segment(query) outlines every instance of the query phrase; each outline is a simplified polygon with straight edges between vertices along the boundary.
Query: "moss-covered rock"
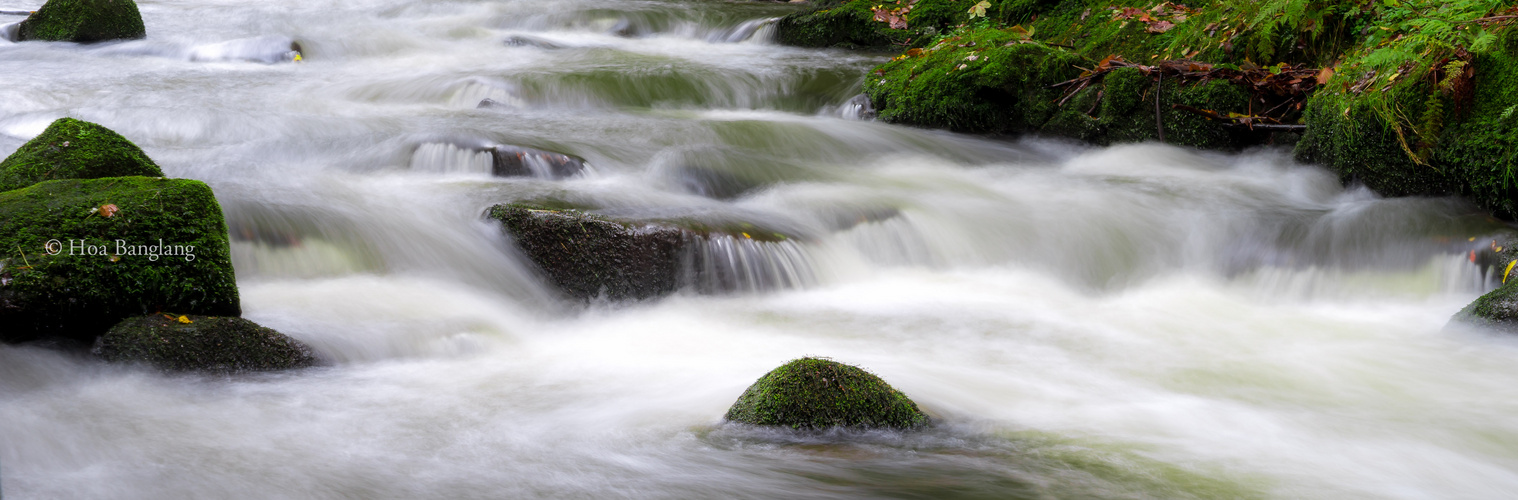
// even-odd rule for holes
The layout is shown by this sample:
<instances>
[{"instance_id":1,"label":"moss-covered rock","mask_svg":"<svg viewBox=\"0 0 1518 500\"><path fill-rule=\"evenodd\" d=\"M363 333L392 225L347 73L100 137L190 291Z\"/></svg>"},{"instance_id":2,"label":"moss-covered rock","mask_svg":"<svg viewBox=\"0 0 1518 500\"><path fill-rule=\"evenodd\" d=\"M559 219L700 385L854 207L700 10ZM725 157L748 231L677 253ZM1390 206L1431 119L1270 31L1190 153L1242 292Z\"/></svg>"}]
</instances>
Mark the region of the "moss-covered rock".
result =
<instances>
[{"instance_id":1,"label":"moss-covered rock","mask_svg":"<svg viewBox=\"0 0 1518 500\"><path fill-rule=\"evenodd\" d=\"M236 316L241 313L222 211L210 188L200 181L141 177L116 178L55 180L0 193L0 304L0 341L13 342L50 337L72 338L87 343L124 318L166 310L218 316Z\"/></svg>"},{"instance_id":2,"label":"moss-covered rock","mask_svg":"<svg viewBox=\"0 0 1518 500\"><path fill-rule=\"evenodd\" d=\"M1308 102L1307 129L1295 152L1299 161L1320 163L1337 172L1344 180L1361 182L1384 196L1430 195L1462 195L1505 219L1518 218L1518 43L1518 28L1497 27L1499 41L1484 51L1470 54L1467 62L1454 57L1437 64L1422 78L1394 78L1401 71L1378 71L1359 65L1371 56L1346 61L1340 74Z\"/></svg>"},{"instance_id":3,"label":"moss-covered rock","mask_svg":"<svg viewBox=\"0 0 1518 500\"><path fill-rule=\"evenodd\" d=\"M867 0L853 0L842 3L824 4L813 10L795 13L782 17L776 24L776 39L780 44L805 47L880 48L902 43L912 36L907 30L892 30L888 24L875 21L871 7L877 4Z\"/></svg>"},{"instance_id":4,"label":"moss-covered rock","mask_svg":"<svg viewBox=\"0 0 1518 500\"><path fill-rule=\"evenodd\" d=\"M39 10L19 24L18 40L67 41L84 43L118 39L139 39L145 37L145 28L136 4L131 0L48 0Z\"/></svg>"},{"instance_id":5,"label":"moss-covered rock","mask_svg":"<svg viewBox=\"0 0 1518 500\"><path fill-rule=\"evenodd\" d=\"M144 363L165 371L200 371L220 373L281 370L314 366L317 360L308 346L278 332L242 318L191 315L154 314L122 320L98 339L91 352L106 361Z\"/></svg>"},{"instance_id":6,"label":"moss-covered rock","mask_svg":"<svg viewBox=\"0 0 1518 500\"><path fill-rule=\"evenodd\" d=\"M1455 315L1454 321L1469 323L1506 331L1518 332L1518 279L1513 279L1506 284L1478 298Z\"/></svg>"},{"instance_id":7,"label":"moss-covered rock","mask_svg":"<svg viewBox=\"0 0 1518 500\"><path fill-rule=\"evenodd\" d=\"M725 415L726 420L754 425L787 427L799 429L816 429L836 427L908 429L926 425L930 419L911 400L876 376L860 368L826 359L808 357L791 361L764 375L744 392Z\"/></svg>"},{"instance_id":8,"label":"moss-covered rock","mask_svg":"<svg viewBox=\"0 0 1518 500\"><path fill-rule=\"evenodd\" d=\"M574 209L560 210L520 205L496 205L487 210L487 217L498 221L515 236L518 245L555 285L571 297L589 299L601 296L614 300L651 298L671 293L679 286L680 256L687 243L685 231L672 227L618 220Z\"/></svg>"},{"instance_id":9,"label":"moss-covered rock","mask_svg":"<svg viewBox=\"0 0 1518 500\"><path fill-rule=\"evenodd\" d=\"M1064 49L1036 43L1024 43L1013 33L1002 30L974 30L961 35L941 38L931 46L911 51L880 67L867 79L865 89L882 120L958 131L1019 133L1034 131L1053 115L1060 92L1050 86L1080 75L1078 65L1086 61L1081 56Z\"/></svg>"},{"instance_id":10,"label":"moss-covered rock","mask_svg":"<svg viewBox=\"0 0 1518 500\"><path fill-rule=\"evenodd\" d=\"M0 191L22 188L42 181L64 179L86 179L127 176L163 177L163 172L143 151L130 141L111 130L96 124L70 118L62 118L55 121L41 134L26 143L0 163Z\"/></svg>"}]
</instances>

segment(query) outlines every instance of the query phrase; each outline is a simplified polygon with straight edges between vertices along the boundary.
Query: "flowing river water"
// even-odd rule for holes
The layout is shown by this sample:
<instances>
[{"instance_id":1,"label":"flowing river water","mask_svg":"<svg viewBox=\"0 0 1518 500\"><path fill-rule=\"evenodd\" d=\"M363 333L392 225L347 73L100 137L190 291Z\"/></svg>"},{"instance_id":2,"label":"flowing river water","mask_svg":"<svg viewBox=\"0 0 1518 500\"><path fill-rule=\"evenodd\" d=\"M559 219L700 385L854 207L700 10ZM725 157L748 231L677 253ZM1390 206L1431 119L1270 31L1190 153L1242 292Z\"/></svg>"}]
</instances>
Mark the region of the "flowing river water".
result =
<instances>
[{"instance_id":1,"label":"flowing river water","mask_svg":"<svg viewBox=\"0 0 1518 500\"><path fill-rule=\"evenodd\" d=\"M1496 283L1464 256L1502 226L1455 199L1382 199L1273 148L1228 155L1149 144L1100 148L1047 140L1001 140L862 121L854 100L869 69L889 56L774 46L768 20L795 6L688 0L442 1L140 1L149 38L92 45L0 42L0 154L8 154L63 115L101 123L140 144L169 174L211 184L227 214L245 316L311 344L330 366L297 372L233 377L168 375L36 346L0 346L0 491L8 498L1421 498L1502 498L1518 488L1518 338L1445 324L1453 313ZM491 204L545 198L592 205L614 214L746 221L796 236L781 242L716 238L700 249L723 283L692 282L674 296L644 302L579 304L558 297L482 211ZM865 366L917 401L937 422L926 431L793 433L724 424L720 417L746 386L771 368L808 354ZM574 178L493 177L477 145L521 145L583 156L593 168ZM289 64L291 40L298 41L305 60ZM5 0L0 9L36 8Z\"/></svg>"}]
</instances>

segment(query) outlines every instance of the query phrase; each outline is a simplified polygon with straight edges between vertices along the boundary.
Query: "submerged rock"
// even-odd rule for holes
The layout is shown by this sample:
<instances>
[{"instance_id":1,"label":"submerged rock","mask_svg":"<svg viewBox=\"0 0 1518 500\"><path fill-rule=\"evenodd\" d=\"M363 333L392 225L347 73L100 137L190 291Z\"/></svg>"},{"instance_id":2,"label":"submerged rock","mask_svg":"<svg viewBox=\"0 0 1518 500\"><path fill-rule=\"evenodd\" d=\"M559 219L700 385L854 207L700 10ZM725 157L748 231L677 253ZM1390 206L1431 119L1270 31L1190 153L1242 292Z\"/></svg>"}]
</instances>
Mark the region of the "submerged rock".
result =
<instances>
[{"instance_id":1,"label":"submerged rock","mask_svg":"<svg viewBox=\"0 0 1518 500\"><path fill-rule=\"evenodd\" d=\"M200 181L142 177L117 177L113 178L55 180L0 193L0 248L10 249L0 255L0 341L14 342L61 336L89 343L123 318L164 310L232 317L241 313L223 213L210 188Z\"/></svg>"},{"instance_id":2,"label":"submerged rock","mask_svg":"<svg viewBox=\"0 0 1518 500\"><path fill-rule=\"evenodd\" d=\"M750 291L803 285L811 280L811 267L804 252L786 235L748 223L716 220L704 222L688 219L626 219L590 213L568 205L549 206L522 204L493 205L485 215L497 221L512 234L524 254L538 266L552 283L571 297L586 300L602 297L612 300L641 299L662 296L688 284L699 292Z\"/></svg>"},{"instance_id":3,"label":"submerged rock","mask_svg":"<svg viewBox=\"0 0 1518 500\"><path fill-rule=\"evenodd\" d=\"M136 4L131 0L49 0L35 13L19 24L17 35L18 40L64 41L85 43L118 39L139 39L145 37L145 27Z\"/></svg>"},{"instance_id":4,"label":"submerged rock","mask_svg":"<svg viewBox=\"0 0 1518 500\"><path fill-rule=\"evenodd\" d=\"M308 346L278 332L242 318L209 316L152 314L123 320L98 339L91 353L107 361L144 363L165 371L200 371L222 373L281 370L314 366L317 361Z\"/></svg>"},{"instance_id":5,"label":"submerged rock","mask_svg":"<svg viewBox=\"0 0 1518 500\"><path fill-rule=\"evenodd\" d=\"M761 377L743 393L723 418L731 421L764 426L781 426L799 429L819 429L832 427L879 428L909 429L926 425L930 420L911 400L878 377L860 368L826 359L806 357L788 362Z\"/></svg>"},{"instance_id":6,"label":"submerged rock","mask_svg":"<svg viewBox=\"0 0 1518 500\"><path fill-rule=\"evenodd\" d=\"M535 37L519 35L514 35L506 38L503 42L504 46L531 47L547 50L556 50L566 48L564 45L543 39Z\"/></svg>"},{"instance_id":7,"label":"submerged rock","mask_svg":"<svg viewBox=\"0 0 1518 500\"><path fill-rule=\"evenodd\" d=\"M88 179L127 176L163 177L163 172L140 148L114 131L96 124L71 118L62 118L55 121L41 134L29 141L0 163L0 192L21 188L44 181L63 179Z\"/></svg>"},{"instance_id":8,"label":"submerged rock","mask_svg":"<svg viewBox=\"0 0 1518 500\"><path fill-rule=\"evenodd\" d=\"M549 179L562 179L578 175L585 170L585 161L580 158L564 154L524 147L507 145L498 145L489 149L493 157L492 174L496 176L525 176Z\"/></svg>"},{"instance_id":9,"label":"submerged rock","mask_svg":"<svg viewBox=\"0 0 1518 500\"><path fill-rule=\"evenodd\" d=\"M651 298L673 292L679 284L680 254L685 245L686 233L678 228L621 221L577 210L553 210L521 205L495 205L488 210L487 216L500 222L514 235L523 252L538 265L551 281L567 294L575 298L589 299L604 295L611 300Z\"/></svg>"}]
</instances>

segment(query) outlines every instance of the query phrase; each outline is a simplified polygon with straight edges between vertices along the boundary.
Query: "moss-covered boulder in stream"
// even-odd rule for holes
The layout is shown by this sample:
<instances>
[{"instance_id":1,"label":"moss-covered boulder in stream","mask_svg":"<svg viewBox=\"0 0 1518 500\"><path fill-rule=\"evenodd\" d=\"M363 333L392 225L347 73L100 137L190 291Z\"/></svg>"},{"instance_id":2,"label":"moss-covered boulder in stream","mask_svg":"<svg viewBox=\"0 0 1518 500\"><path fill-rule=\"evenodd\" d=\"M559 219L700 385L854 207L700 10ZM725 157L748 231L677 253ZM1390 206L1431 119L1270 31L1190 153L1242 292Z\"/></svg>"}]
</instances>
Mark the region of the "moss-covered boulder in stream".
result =
<instances>
[{"instance_id":1,"label":"moss-covered boulder in stream","mask_svg":"<svg viewBox=\"0 0 1518 500\"><path fill-rule=\"evenodd\" d=\"M1518 279L1512 279L1506 284L1478 298L1455 315L1453 320L1512 332L1518 332Z\"/></svg>"},{"instance_id":2,"label":"moss-covered boulder in stream","mask_svg":"<svg viewBox=\"0 0 1518 500\"><path fill-rule=\"evenodd\" d=\"M26 143L0 163L0 191L22 188L42 181L64 179L87 179L126 176L163 177L163 172L139 147L110 129L93 123L69 118L62 118L55 121L41 134Z\"/></svg>"},{"instance_id":3,"label":"moss-covered boulder in stream","mask_svg":"<svg viewBox=\"0 0 1518 500\"><path fill-rule=\"evenodd\" d=\"M742 394L724 417L730 421L763 426L780 426L801 429L818 429L836 427L909 429L925 425L930 420L911 400L878 377L860 368L826 359L806 357L788 362L761 377Z\"/></svg>"},{"instance_id":4,"label":"moss-covered boulder in stream","mask_svg":"<svg viewBox=\"0 0 1518 500\"><path fill-rule=\"evenodd\" d=\"M308 346L285 335L242 318L192 315L153 314L123 320L98 339L92 351L97 356L111 362L144 363L165 371L199 371L221 373L280 370L313 366L317 361Z\"/></svg>"},{"instance_id":5,"label":"moss-covered boulder in stream","mask_svg":"<svg viewBox=\"0 0 1518 500\"><path fill-rule=\"evenodd\" d=\"M145 27L137 6L133 0L48 0L43 6L18 26L18 40L65 41L85 43L117 39L139 39L145 37Z\"/></svg>"},{"instance_id":6,"label":"moss-covered boulder in stream","mask_svg":"<svg viewBox=\"0 0 1518 500\"><path fill-rule=\"evenodd\" d=\"M240 308L223 213L210 188L200 181L143 177L55 180L0 193L0 255L0 341L13 342L60 336L88 343L122 319L167 310L218 316L238 316Z\"/></svg>"}]
</instances>

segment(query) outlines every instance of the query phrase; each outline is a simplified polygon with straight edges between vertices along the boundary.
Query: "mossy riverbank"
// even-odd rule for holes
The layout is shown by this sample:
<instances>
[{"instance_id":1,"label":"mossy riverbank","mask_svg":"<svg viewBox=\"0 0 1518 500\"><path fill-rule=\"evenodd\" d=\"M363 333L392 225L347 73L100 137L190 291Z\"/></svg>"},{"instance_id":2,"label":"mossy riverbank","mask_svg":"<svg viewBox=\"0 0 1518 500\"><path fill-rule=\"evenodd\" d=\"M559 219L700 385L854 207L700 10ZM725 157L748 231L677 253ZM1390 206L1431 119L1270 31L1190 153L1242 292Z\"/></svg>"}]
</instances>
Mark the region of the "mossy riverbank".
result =
<instances>
[{"instance_id":1,"label":"mossy riverbank","mask_svg":"<svg viewBox=\"0 0 1518 500\"><path fill-rule=\"evenodd\" d=\"M865 77L865 91L883 121L964 132L1064 137L1100 144L1151 141L1208 149L1232 150L1266 144L1294 146L1298 160L1324 164L1348 182L1360 182L1385 195L1461 195L1509 220L1518 214L1518 33L1518 7L1492 0L1452 2L1383 2L1298 0L1169 2L1152 1L904 0L897 2L827 2L783 19L777 34L782 43L809 46L866 47L900 53Z\"/></svg>"}]
</instances>

